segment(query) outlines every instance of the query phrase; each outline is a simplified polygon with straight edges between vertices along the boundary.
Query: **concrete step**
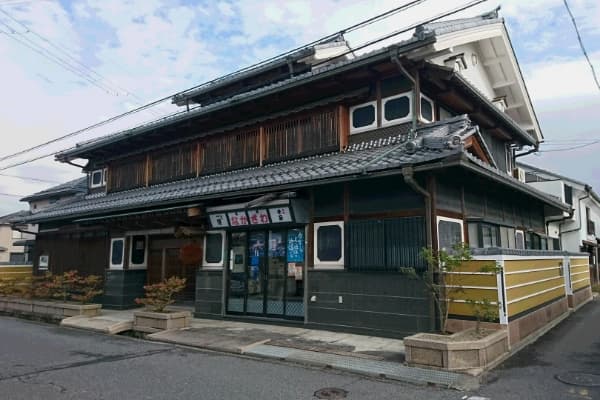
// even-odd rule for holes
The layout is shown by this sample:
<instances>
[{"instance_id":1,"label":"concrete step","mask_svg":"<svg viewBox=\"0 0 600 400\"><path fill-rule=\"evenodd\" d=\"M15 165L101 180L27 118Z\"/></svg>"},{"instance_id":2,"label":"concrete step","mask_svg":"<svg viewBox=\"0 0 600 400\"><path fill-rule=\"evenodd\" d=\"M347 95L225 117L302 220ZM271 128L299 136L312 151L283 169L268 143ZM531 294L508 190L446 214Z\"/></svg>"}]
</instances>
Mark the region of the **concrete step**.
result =
<instances>
[{"instance_id":1,"label":"concrete step","mask_svg":"<svg viewBox=\"0 0 600 400\"><path fill-rule=\"evenodd\" d=\"M77 316L66 318L61 321L61 326L65 326L75 328L93 331L112 335L120 333L125 331L132 330L133 326L133 319L117 319L102 315L94 317Z\"/></svg>"}]
</instances>

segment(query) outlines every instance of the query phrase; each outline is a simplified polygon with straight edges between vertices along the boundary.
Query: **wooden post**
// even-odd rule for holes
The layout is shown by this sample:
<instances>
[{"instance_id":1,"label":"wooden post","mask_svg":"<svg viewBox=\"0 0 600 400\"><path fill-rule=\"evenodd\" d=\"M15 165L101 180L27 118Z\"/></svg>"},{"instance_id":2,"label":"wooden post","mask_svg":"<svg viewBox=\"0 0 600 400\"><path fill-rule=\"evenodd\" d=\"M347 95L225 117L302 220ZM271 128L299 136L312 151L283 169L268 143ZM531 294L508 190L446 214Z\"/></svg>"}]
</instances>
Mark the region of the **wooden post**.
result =
<instances>
[{"instance_id":1,"label":"wooden post","mask_svg":"<svg viewBox=\"0 0 600 400\"><path fill-rule=\"evenodd\" d=\"M148 153L146 154L145 167L145 186L147 187L149 186L151 169L150 162L150 154Z\"/></svg>"},{"instance_id":2,"label":"wooden post","mask_svg":"<svg viewBox=\"0 0 600 400\"><path fill-rule=\"evenodd\" d=\"M339 105L337 110L338 122L339 144L339 150L343 151L347 148L349 139L349 119L348 108L343 105Z\"/></svg>"},{"instance_id":3,"label":"wooden post","mask_svg":"<svg viewBox=\"0 0 600 400\"><path fill-rule=\"evenodd\" d=\"M427 190L431 196L431 218L432 240L432 250L438 251L439 249L438 244L437 217L437 202L436 183L435 176L431 175L428 175L426 184L427 186Z\"/></svg>"},{"instance_id":4,"label":"wooden post","mask_svg":"<svg viewBox=\"0 0 600 400\"><path fill-rule=\"evenodd\" d=\"M199 177L200 173L201 163L201 146L199 141L196 146L196 163L195 167L196 171L196 177Z\"/></svg>"},{"instance_id":5,"label":"wooden post","mask_svg":"<svg viewBox=\"0 0 600 400\"><path fill-rule=\"evenodd\" d=\"M265 129L263 125L262 124L259 128L259 154L260 152L259 159L259 166L263 166L267 153L266 134Z\"/></svg>"}]
</instances>

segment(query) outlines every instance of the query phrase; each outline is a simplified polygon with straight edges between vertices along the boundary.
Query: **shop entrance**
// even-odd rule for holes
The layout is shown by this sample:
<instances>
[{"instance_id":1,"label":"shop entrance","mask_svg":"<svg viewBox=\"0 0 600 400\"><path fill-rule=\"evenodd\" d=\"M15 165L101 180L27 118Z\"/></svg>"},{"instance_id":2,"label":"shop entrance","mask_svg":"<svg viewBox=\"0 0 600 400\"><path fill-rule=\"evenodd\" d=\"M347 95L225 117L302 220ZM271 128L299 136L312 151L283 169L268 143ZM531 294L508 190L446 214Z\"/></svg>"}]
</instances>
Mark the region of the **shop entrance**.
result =
<instances>
[{"instance_id":1,"label":"shop entrance","mask_svg":"<svg viewBox=\"0 0 600 400\"><path fill-rule=\"evenodd\" d=\"M292 319L304 319L304 304L303 300L304 288L305 237L303 228L293 228L291 229L263 230L236 232L230 233L229 241L229 260L227 292L227 313L268 317Z\"/></svg>"}]
</instances>

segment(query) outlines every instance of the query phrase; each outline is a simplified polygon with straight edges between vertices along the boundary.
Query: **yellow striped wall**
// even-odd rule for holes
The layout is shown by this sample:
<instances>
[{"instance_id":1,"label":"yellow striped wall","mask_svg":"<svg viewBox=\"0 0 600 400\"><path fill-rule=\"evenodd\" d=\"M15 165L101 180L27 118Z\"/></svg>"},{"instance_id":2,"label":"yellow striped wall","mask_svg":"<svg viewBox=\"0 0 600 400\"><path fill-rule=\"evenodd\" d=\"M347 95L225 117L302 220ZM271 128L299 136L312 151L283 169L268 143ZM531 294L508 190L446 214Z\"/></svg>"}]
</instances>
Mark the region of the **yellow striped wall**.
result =
<instances>
[{"instance_id":1,"label":"yellow striped wall","mask_svg":"<svg viewBox=\"0 0 600 400\"><path fill-rule=\"evenodd\" d=\"M563 274L562 264L564 260L561 256L556 258L538 259L513 259L504 261L504 274L508 317L513 317L519 314L535 308L543 304L566 295L565 283Z\"/></svg>"},{"instance_id":2,"label":"yellow striped wall","mask_svg":"<svg viewBox=\"0 0 600 400\"><path fill-rule=\"evenodd\" d=\"M462 266L451 273L445 275L446 284L455 289L450 295L451 301L449 305L449 314L457 316L473 316L473 307L466 302L468 300L480 301L485 299L489 300L492 304L497 304L498 299L497 276L495 272L481 272L487 267L495 267L496 263L494 260L471 260L463 263Z\"/></svg>"},{"instance_id":3,"label":"yellow striped wall","mask_svg":"<svg viewBox=\"0 0 600 400\"><path fill-rule=\"evenodd\" d=\"M6 266L0 266L0 280L8 278L21 278L28 277L32 275L32 266L28 265L8 265Z\"/></svg>"},{"instance_id":4,"label":"yellow striped wall","mask_svg":"<svg viewBox=\"0 0 600 400\"><path fill-rule=\"evenodd\" d=\"M571 284L573 292L591 285L590 279L589 266L589 259L581 257L582 258L571 258L570 261L571 268L570 269Z\"/></svg>"}]
</instances>

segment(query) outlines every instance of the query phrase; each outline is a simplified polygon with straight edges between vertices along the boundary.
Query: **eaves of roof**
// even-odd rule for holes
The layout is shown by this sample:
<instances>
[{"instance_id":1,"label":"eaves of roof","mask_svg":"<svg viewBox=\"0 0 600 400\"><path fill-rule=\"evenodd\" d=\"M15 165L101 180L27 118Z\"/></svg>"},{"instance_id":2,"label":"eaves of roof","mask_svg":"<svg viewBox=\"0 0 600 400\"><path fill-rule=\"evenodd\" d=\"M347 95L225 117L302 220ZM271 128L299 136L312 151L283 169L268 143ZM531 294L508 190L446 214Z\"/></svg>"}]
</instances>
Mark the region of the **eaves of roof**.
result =
<instances>
[{"instance_id":1,"label":"eaves of roof","mask_svg":"<svg viewBox=\"0 0 600 400\"><path fill-rule=\"evenodd\" d=\"M528 194L547 204L552 206L561 211L570 212L571 210L570 206L554 197L549 195L498 170L485 164L464 151L459 159L453 160L448 162L436 163L430 164L415 168L415 172L438 168L454 166L459 166L485 176L497 182Z\"/></svg>"},{"instance_id":2,"label":"eaves of roof","mask_svg":"<svg viewBox=\"0 0 600 400\"><path fill-rule=\"evenodd\" d=\"M427 63L427 67L434 70L444 71L449 74L448 79L452 80L459 84L474 97L478 99L481 103L485 105L487 110L491 112L513 129L522 140L531 145L535 146L537 143L535 139L527 132L522 128L508 115L499 109L482 93L462 76L451 68Z\"/></svg>"},{"instance_id":3,"label":"eaves of roof","mask_svg":"<svg viewBox=\"0 0 600 400\"><path fill-rule=\"evenodd\" d=\"M87 177L82 177L77 179L76 179L50 188L27 196L20 199L20 201L27 202L39 200L54 197L61 195L66 195L80 193L87 191Z\"/></svg>"}]
</instances>

